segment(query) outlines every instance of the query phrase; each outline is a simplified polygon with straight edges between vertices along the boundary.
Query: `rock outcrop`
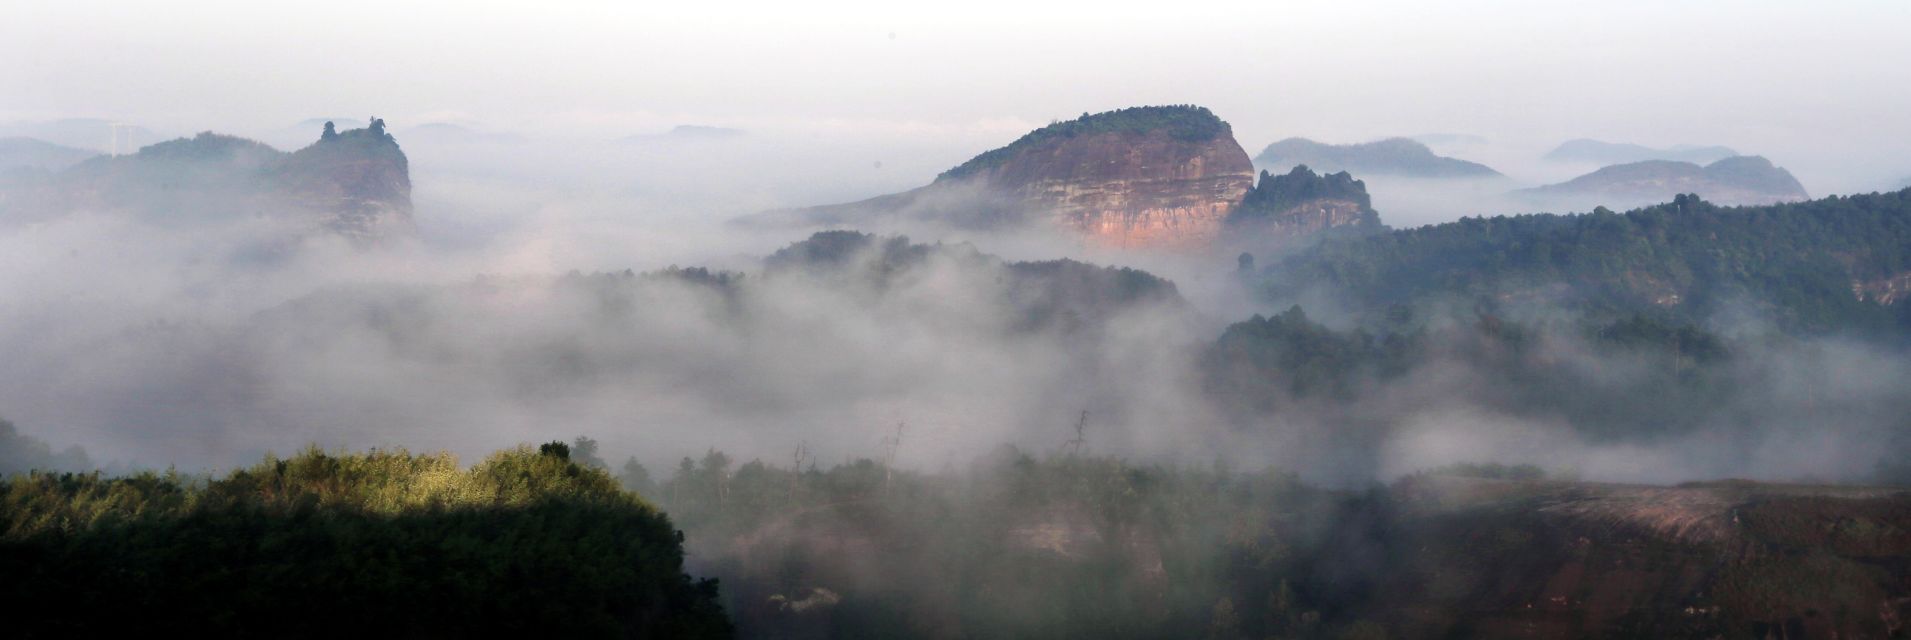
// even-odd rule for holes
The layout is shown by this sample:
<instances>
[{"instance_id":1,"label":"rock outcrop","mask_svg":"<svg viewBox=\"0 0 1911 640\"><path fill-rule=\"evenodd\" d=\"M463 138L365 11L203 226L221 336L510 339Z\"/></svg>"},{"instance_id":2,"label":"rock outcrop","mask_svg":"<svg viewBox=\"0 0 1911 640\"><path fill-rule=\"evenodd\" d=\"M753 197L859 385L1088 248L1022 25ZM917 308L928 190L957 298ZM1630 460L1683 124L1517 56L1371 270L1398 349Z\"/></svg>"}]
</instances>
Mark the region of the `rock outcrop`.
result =
<instances>
[{"instance_id":1,"label":"rock outcrop","mask_svg":"<svg viewBox=\"0 0 1911 640\"><path fill-rule=\"evenodd\" d=\"M849 204L771 213L767 216L811 224L857 223L888 215L931 220L968 227L990 227L1029 223L1054 224L1098 245L1140 249L1199 249L1211 245L1220 233L1225 219L1253 187L1254 171L1247 154L1232 137L1230 127L1205 108L1190 106L1132 108L1090 115L1038 129L1004 147L986 152L939 176L932 184L912 191Z\"/></svg>"},{"instance_id":2,"label":"rock outcrop","mask_svg":"<svg viewBox=\"0 0 1911 640\"><path fill-rule=\"evenodd\" d=\"M1021 207L1045 213L1056 222L1100 244L1129 248L1200 248L1213 243L1227 214L1239 204L1253 185L1253 168L1243 149L1232 139L1230 127L1205 109L1194 107L1145 107L1093 115L1037 130L1007 147L984 154L938 177L937 184L962 185L1010 195Z\"/></svg>"},{"instance_id":3,"label":"rock outcrop","mask_svg":"<svg viewBox=\"0 0 1911 640\"><path fill-rule=\"evenodd\" d=\"M408 160L391 135L386 132L383 120L374 118L367 128L334 133L330 126L317 142L287 156L276 172L278 187L297 207L323 214L323 226L350 237L368 239L409 231L413 225Z\"/></svg>"},{"instance_id":4,"label":"rock outcrop","mask_svg":"<svg viewBox=\"0 0 1911 640\"><path fill-rule=\"evenodd\" d=\"M1258 240L1285 240L1317 234L1331 229L1378 230L1383 228L1363 182L1344 172L1322 175L1314 173L1309 167L1301 165L1280 176L1263 171L1256 187L1245 196L1242 203L1226 220L1230 228L1242 231L1240 235Z\"/></svg>"},{"instance_id":5,"label":"rock outcrop","mask_svg":"<svg viewBox=\"0 0 1911 640\"><path fill-rule=\"evenodd\" d=\"M1713 203L1730 206L1771 204L1804 200L1810 198L1802 185L1787 171L1758 156L1737 156L1719 160L1703 167L1694 163L1657 160L1610 166L1563 183L1522 190L1514 193L1531 198L1562 201L1568 207L1600 205L1619 207L1669 201L1679 194L1694 193Z\"/></svg>"},{"instance_id":6,"label":"rock outcrop","mask_svg":"<svg viewBox=\"0 0 1911 640\"><path fill-rule=\"evenodd\" d=\"M1854 296L1859 300L1871 302L1888 307L1911 298L1911 270L1889 276L1863 280L1853 280L1852 287Z\"/></svg>"},{"instance_id":7,"label":"rock outcrop","mask_svg":"<svg viewBox=\"0 0 1911 640\"><path fill-rule=\"evenodd\" d=\"M365 241L409 231L412 226L411 188L407 158L379 119L368 128L339 132L328 124L320 140L293 153L282 152L260 142L208 132L151 145L129 155L95 157L60 172L0 183L0 220L21 221L52 218L76 211L127 213L164 224L186 225L249 217L281 219Z\"/></svg>"},{"instance_id":8,"label":"rock outcrop","mask_svg":"<svg viewBox=\"0 0 1911 640\"><path fill-rule=\"evenodd\" d=\"M1482 164L1436 155L1423 143L1407 138L1392 138L1360 144L1328 144L1296 137L1271 144L1253 159L1258 166L1280 172L1299 166L1311 166L1324 172L1349 171L1365 176L1383 176L1442 179L1469 178L1499 178L1501 173Z\"/></svg>"}]
</instances>

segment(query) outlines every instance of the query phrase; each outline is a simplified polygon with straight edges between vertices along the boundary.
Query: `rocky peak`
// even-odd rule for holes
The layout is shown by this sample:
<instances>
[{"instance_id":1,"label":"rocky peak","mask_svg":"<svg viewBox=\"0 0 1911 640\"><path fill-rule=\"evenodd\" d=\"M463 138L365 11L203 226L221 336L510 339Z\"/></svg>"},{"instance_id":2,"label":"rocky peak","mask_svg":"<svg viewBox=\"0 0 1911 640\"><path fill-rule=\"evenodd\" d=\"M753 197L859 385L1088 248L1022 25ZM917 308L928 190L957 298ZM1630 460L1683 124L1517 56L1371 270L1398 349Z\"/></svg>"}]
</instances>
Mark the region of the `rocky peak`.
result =
<instances>
[{"instance_id":1,"label":"rocky peak","mask_svg":"<svg viewBox=\"0 0 1911 640\"><path fill-rule=\"evenodd\" d=\"M42 219L77 210L120 211L171 224L189 224L253 216L286 216L363 241L410 230L412 208L408 161L380 119L373 119L369 127L341 132L329 123L318 141L290 154L253 140L209 132L153 144L125 156L99 156L35 180L0 184L0 218L21 220Z\"/></svg>"},{"instance_id":2,"label":"rocky peak","mask_svg":"<svg viewBox=\"0 0 1911 640\"><path fill-rule=\"evenodd\" d=\"M1140 249L1201 249L1213 244L1226 217L1253 186L1253 166L1232 135L1230 126L1205 108L1185 105L1131 108L1083 116L1034 130L1008 145L981 154L944 173L926 187L854 203L765 213L754 220L804 224L858 224L889 217L906 217L968 227L1000 227L1032 223L1049 224L1074 232L1093 244Z\"/></svg>"},{"instance_id":3,"label":"rocky peak","mask_svg":"<svg viewBox=\"0 0 1911 640\"><path fill-rule=\"evenodd\" d=\"M1102 246L1150 250L1207 250L1216 247L1226 226L1235 226L1277 240L1340 227L1379 228L1364 183L1343 172L1321 176L1303 166L1283 175L1262 174L1257 188L1253 163L1232 136L1231 127L1204 107L1181 105L1131 108L1094 114L1036 129L1005 146L982 153L943 173L927 187L855 203L772 213L765 216L809 224L859 224L884 216L904 216L972 227L1034 222L1054 225Z\"/></svg>"},{"instance_id":4,"label":"rocky peak","mask_svg":"<svg viewBox=\"0 0 1911 640\"><path fill-rule=\"evenodd\" d=\"M986 152L939 176L934 186L946 188L962 186L1006 197L1017 209L1044 217L1099 244L1133 248L1203 248L1213 242L1225 217L1252 187L1253 168L1244 150L1233 140L1230 127L1203 107L1188 106L1132 108L1090 115L1038 129L1004 147Z\"/></svg>"},{"instance_id":5,"label":"rocky peak","mask_svg":"<svg viewBox=\"0 0 1911 640\"><path fill-rule=\"evenodd\" d=\"M1334 228L1377 229L1382 227L1377 212L1373 210L1364 182L1344 171L1325 175L1317 174L1303 164L1285 174L1277 175L1262 171L1259 181L1227 219L1229 226L1250 230L1254 237L1289 238L1312 234Z\"/></svg>"},{"instance_id":6,"label":"rocky peak","mask_svg":"<svg viewBox=\"0 0 1911 640\"><path fill-rule=\"evenodd\" d=\"M409 229L412 224L411 186L407 159L381 118L371 118L368 127L340 132L328 121L319 141L288 155L277 172L281 189L299 205L328 213L326 227L351 237L367 239Z\"/></svg>"}]
</instances>

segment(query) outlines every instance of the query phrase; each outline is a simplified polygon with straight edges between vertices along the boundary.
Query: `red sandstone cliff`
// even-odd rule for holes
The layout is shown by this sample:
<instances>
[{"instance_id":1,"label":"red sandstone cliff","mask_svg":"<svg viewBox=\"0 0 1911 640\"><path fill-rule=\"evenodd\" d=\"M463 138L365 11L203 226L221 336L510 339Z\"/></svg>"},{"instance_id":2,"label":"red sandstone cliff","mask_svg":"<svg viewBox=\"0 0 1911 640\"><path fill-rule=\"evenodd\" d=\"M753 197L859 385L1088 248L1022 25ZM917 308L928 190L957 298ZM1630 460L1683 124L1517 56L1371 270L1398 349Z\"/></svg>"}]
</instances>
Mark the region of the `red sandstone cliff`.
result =
<instances>
[{"instance_id":1,"label":"red sandstone cliff","mask_svg":"<svg viewBox=\"0 0 1911 640\"><path fill-rule=\"evenodd\" d=\"M1259 187L1251 160L1232 136L1231 127L1201 106L1136 107L1080 117L1032 131L1008 145L981 154L943 174L926 187L854 203L765 213L751 220L812 225L863 225L889 218L928 220L961 227L999 227L1024 224L1047 225L1073 232L1089 243L1125 249L1202 251L1247 244L1265 245L1340 227L1379 228L1363 183L1343 172L1322 177L1302 167L1282 177L1262 174Z\"/></svg>"},{"instance_id":2,"label":"red sandstone cliff","mask_svg":"<svg viewBox=\"0 0 1911 640\"><path fill-rule=\"evenodd\" d=\"M1205 140L1180 139L1166 130L1140 132L1114 131L1040 140L999 163L965 175L939 180L937 184L964 183L1011 196L1015 202L1036 216L1079 233L1095 243L1127 248L1205 248L1217 238L1226 217L1241 201L1253 184L1253 167L1244 150L1228 134Z\"/></svg>"},{"instance_id":3,"label":"red sandstone cliff","mask_svg":"<svg viewBox=\"0 0 1911 640\"><path fill-rule=\"evenodd\" d=\"M1047 224L1073 231L1092 243L1133 249L1203 249L1214 243L1226 219L1253 186L1254 174L1250 158L1231 135L1231 128L1205 108L1189 106L1131 108L1089 115L1040 128L1001 148L988 151L939 176L932 184L912 191L849 204L776 212L758 218L805 224L861 224L887 216L932 220L964 227L998 227L1022 224Z\"/></svg>"}]
</instances>

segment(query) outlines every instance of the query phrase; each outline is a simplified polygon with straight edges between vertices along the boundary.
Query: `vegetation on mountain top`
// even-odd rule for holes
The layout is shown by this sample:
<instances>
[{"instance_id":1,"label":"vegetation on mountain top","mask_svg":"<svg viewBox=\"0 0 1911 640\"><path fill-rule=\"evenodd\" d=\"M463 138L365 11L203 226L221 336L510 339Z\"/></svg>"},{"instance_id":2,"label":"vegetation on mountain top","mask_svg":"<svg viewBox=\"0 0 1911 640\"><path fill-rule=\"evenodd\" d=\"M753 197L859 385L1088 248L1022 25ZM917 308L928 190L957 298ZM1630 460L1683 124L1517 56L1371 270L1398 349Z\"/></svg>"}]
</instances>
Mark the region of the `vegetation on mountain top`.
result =
<instances>
[{"instance_id":1,"label":"vegetation on mountain top","mask_svg":"<svg viewBox=\"0 0 1911 640\"><path fill-rule=\"evenodd\" d=\"M1288 300L1308 290L1330 289L1358 312L1375 318L1400 305L1421 309L1443 306L1512 313L1562 309L1610 320L1639 313L1666 314L1686 322L1706 323L1749 312L1793 333L1812 334L1847 332L1902 335L1911 332L1911 306L1900 300L1888 306L1876 295L1864 295L1863 285L1911 273L1911 190L1750 207L1721 207L1684 195L1670 203L1617 213L1601 208L1587 214L1472 217L1453 222L1349 238L1335 238L1265 264L1256 283L1270 300Z\"/></svg>"},{"instance_id":2,"label":"vegetation on mountain top","mask_svg":"<svg viewBox=\"0 0 1911 640\"><path fill-rule=\"evenodd\" d=\"M985 152L939 175L937 181L968 177L998 166L1019 154L1037 147L1061 140L1107 133L1138 134L1162 132L1177 140L1189 142L1203 142L1231 134L1231 127L1206 108L1193 105L1132 107L1094 114L1085 113L1077 119L1054 123L1030 132L1006 146Z\"/></svg>"},{"instance_id":3,"label":"vegetation on mountain top","mask_svg":"<svg viewBox=\"0 0 1911 640\"><path fill-rule=\"evenodd\" d=\"M1357 203L1368 216L1368 224L1362 226L1379 228L1378 214L1373 211L1365 183L1345 171L1326 174L1317 174L1305 165L1298 165L1285 174L1275 175L1263 170L1255 187L1249 191L1227 220L1231 224L1264 220L1285 212L1296 206L1318 200L1344 200Z\"/></svg>"}]
</instances>

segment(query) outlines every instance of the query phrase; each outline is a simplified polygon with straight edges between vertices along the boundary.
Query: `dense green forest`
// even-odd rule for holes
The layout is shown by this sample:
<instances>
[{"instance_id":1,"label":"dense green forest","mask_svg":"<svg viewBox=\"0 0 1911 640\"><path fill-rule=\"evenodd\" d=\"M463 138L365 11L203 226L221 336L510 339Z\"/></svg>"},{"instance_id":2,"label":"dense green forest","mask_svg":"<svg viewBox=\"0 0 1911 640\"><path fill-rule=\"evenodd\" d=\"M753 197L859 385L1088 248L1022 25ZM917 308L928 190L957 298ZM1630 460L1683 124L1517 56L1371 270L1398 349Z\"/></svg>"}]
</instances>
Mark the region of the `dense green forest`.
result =
<instances>
[{"instance_id":1,"label":"dense green forest","mask_svg":"<svg viewBox=\"0 0 1911 640\"><path fill-rule=\"evenodd\" d=\"M210 478L151 472L110 478L97 473L31 473L0 481L0 565L9 609L36 613L9 621L13 637L84 637L131 632L221 637L374 635L390 637L473 637L513 633L568 636L697 638L730 636L730 626L716 600L716 583L686 576L680 535L661 512L619 486L609 473L572 461L567 444L501 451L468 469L448 454L418 455L395 449L339 455L313 450Z\"/></svg>"},{"instance_id":2,"label":"dense green forest","mask_svg":"<svg viewBox=\"0 0 1911 640\"><path fill-rule=\"evenodd\" d=\"M1370 321L1396 307L1530 315L1562 310L1608 320L1647 312L1710 325L1741 321L1769 322L1788 332L1803 334L1846 333L1899 336L1911 331L1911 306L1886 293L1885 283L1911 272L1911 190L1757 207L1718 207L1693 196L1679 196L1674 202L1621 213L1602 209L1579 215L1544 214L1477 218L1356 238L1335 238L1265 263L1256 284L1270 300L1288 300L1323 289Z\"/></svg>"},{"instance_id":3,"label":"dense green forest","mask_svg":"<svg viewBox=\"0 0 1911 640\"><path fill-rule=\"evenodd\" d=\"M1008 262L981 252L971 244L913 244L907 236L882 236L845 230L819 232L776 251L765 259L765 279L797 274L825 280L833 286L865 287L878 294L907 282L918 282L932 272L932 261L980 273L996 273L994 280L1000 287L999 302L1014 313L1010 328L1019 331L1058 330L1069 334L1098 325L1120 311L1147 305L1181 305L1183 301L1174 283L1141 270L1124 267L1105 267L1068 259Z\"/></svg>"},{"instance_id":4,"label":"dense green forest","mask_svg":"<svg viewBox=\"0 0 1911 640\"><path fill-rule=\"evenodd\" d=\"M1460 464L1363 490L1325 490L1278 470L1141 463L1086 452L1094 434L1043 454L1005 446L967 467L925 475L864 458L822 468L801 448L782 465L755 460L740 464L719 450L683 461L660 483L635 459L622 465L626 486L656 498L683 526L701 567L724 579L724 601L743 636L775 638L1348 638L1516 636L1536 628L1564 637L1761 637L1774 629L1827 628L1858 635L1881 635L1889 629L1894 567L1911 548L1898 526L1911 516L1911 499L1903 495L1828 501L1784 496L1788 489L1747 484L1681 487L1660 495L1622 486L1594 487L1552 479L1532 465ZM1680 506L1688 498L1726 506L1749 500L1736 514L1740 529L1730 540L1672 537L1635 519Z\"/></svg>"},{"instance_id":5,"label":"dense green forest","mask_svg":"<svg viewBox=\"0 0 1911 640\"><path fill-rule=\"evenodd\" d=\"M1031 454L1006 445L965 471L926 475L863 458L824 468L799 453L786 467L755 460L740 464L715 449L696 460L687 458L661 483L633 459L622 467L625 486L655 497L684 526L692 549L725 584L724 601L745 636L794 638L1041 637L1204 637L1211 625L1260 637L1321 626L1320 603L1343 598L1347 588L1333 563L1296 547L1327 545L1329 528L1344 523L1361 505L1301 484L1292 474L1130 463L1117 458L1058 452ZM1239 601L1234 619L1212 619Z\"/></svg>"},{"instance_id":6,"label":"dense green forest","mask_svg":"<svg viewBox=\"0 0 1911 640\"><path fill-rule=\"evenodd\" d=\"M708 451L660 480L632 457L612 477L595 440L502 451L469 468L449 456L383 451L346 455L311 450L212 478L150 473L118 478L73 473L14 475L0 487L0 559L9 587L18 638L130 632L315 637L357 632L410 637L527 633L571 636L820 638L1015 637L1375 638L1504 635L1535 627L1573 636L1742 637L1820 628L1863 637L1885 634L1906 601L1893 569L1910 550L1911 497L1859 490L1840 500L1809 499L1796 488L1730 483L1659 489L1558 481L1533 465L1458 464L1361 490L1323 490L1279 469L1137 462L1094 453L1092 430L1044 453L1003 446L961 468L926 474L863 458L824 467L802 446L781 465ZM1732 537L1658 531L1638 519L1691 508L1731 510ZM685 576L685 548L697 558L694 573L721 577L723 586ZM1627 573L1631 562L1660 569Z\"/></svg>"},{"instance_id":7,"label":"dense green forest","mask_svg":"<svg viewBox=\"0 0 1911 640\"><path fill-rule=\"evenodd\" d=\"M1470 322L1428 327L1400 308L1377 329L1333 329L1311 319L1298 306L1278 315L1254 317L1232 325L1203 353L1201 369L1206 393L1247 428L1266 416L1295 415L1328 416L1327 421L1348 434L1363 428L1382 429L1431 401L1419 400L1388 410L1384 400L1418 384L1447 394L1464 393L1468 406L1540 423L1564 425L1591 442L1656 442L1709 428L1718 433L1755 434L1791 419L1817 425L1840 420L1843 412L1879 411L1879 415L1911 415L1911 397L1892 393L1845 397L1836 409L1814 407L1818 395L1834 392L1810 387L1809 379L1835 389L1828 377L1849 366L1832 346L1780 336L1727 337L1689 323L1652 315L1634 315L1607 322L1519 322L1484 314ZM1880 468L1879 478L1901 481L1911 476ZM1880 442L1876 445L1911 452L1903 443Z\"/></svg>"},{"instance_id":8,"label":"dense green forest","mask_svg":"<svg viewBox=\"0 0 1911 640\"><path fill-rule=\"evenodd\" d=\"M1206 108L1194 105L1132 107L1092 114L1084 113L1077 119L1053 123L1024 135L1008 145L985 152L939 175L937 181L962 178L988 170L1030 149L1056 140L1108 133L1141 134L1160 131L1180 141L1201 142L1231 134L1231 127Z\"/></svg>"}]
</instances>

